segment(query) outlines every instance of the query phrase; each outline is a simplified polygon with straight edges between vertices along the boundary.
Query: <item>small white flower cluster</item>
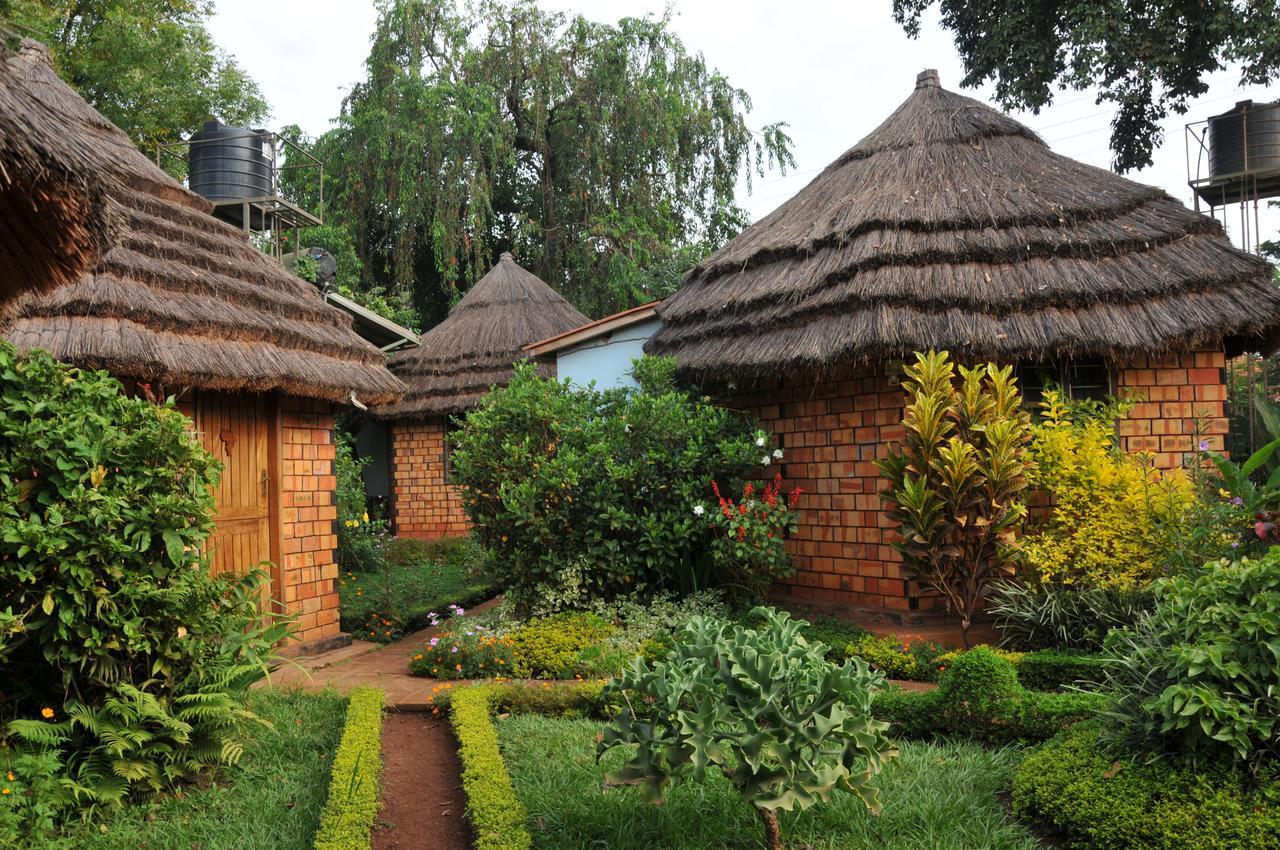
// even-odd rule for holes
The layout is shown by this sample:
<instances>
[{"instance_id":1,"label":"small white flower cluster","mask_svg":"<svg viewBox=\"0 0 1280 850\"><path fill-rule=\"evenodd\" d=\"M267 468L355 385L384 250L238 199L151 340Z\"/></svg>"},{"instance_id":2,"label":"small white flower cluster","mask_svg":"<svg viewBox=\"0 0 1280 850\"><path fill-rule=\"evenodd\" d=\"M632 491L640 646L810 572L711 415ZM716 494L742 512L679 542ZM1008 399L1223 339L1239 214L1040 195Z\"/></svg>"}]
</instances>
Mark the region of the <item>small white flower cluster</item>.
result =
<instances>
[{"instance_id":1,"label":"small white flower cluster","mask_svg":"<svg viewBox=\"0 0 1280 850\"><path fill-rule=\"evenodd\" d=\"M693 507L693 511L694 515L700 517L705 514L705 510L704 505L698 504Z\"/></svg>"}]
</instances>

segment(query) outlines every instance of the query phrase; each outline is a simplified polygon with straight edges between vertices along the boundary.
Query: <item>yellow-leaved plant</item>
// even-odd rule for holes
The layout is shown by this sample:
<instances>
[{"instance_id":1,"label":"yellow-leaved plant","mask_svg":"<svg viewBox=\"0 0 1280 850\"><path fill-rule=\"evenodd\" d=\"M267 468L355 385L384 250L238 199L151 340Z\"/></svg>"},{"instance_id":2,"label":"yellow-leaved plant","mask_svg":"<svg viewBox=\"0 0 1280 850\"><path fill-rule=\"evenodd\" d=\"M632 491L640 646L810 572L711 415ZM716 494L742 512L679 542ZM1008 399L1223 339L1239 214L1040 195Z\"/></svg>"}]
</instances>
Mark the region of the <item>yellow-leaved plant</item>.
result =
<instances>
[{"instance_id":1,"label":"yellow-leaved plant","mask_svg":"<svg viewBox=\"0 0 1280 850\"><path fill-rule=\"evenodd\" d=\"M1040 583L1123 590L1145 585L1161 573L1161 552L1169 546L1196 500L1194 484L1184 470L1156 470L1149 454L1127 453L1118 447L1116 423L1128 407L1123 403L1081 405L1066 400L1059 390L1045 390L1041 420L1033 425L1028 476L1031 487L1045 492L1051 501L1047 514L1034 513L1020 545L1029 579Z\"/></svg>"}]
</instances>

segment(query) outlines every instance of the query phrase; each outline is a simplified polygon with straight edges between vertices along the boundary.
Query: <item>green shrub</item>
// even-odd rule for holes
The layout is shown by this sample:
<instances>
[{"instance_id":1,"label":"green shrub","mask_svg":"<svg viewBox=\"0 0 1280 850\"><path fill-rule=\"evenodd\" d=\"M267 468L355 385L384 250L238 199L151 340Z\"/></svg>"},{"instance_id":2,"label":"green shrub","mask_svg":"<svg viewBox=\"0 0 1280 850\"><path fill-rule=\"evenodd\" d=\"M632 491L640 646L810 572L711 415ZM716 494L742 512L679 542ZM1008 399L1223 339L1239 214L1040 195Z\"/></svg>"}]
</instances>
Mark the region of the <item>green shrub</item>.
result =
<instances>
[{"instance_id":1,"label":"green shrub","mask_svg":"<svg viewBox=\"0 0 1280 850\"><path fill-rule=\"evenodd\" d=\"M797 531L798 514L794 509L801 492L797 487L786 498L782 494L782 474L778 474L760 490L756 482L746 482L739 502L722 494L716 481L712 481L712 489L718 502L706 513L712 530L710 554L719 582L740 599L763 600L771 585L776 581L794 574L794 566L785 544L786 536ZM763 435L756 440L763 451L767 451ZM782 459L782 449L774 449L771 457ZM698 504L694 511L705 510L704 506Z\"/></svg>"},{"instance_id":2,"label":"green shrub","mask_svg":"<svg viewBox=\"0 0 1280 850\"><path fill-rule=\"evenodd\" d=\"M47 834L54 828L75 801L63 781L63 768L58 753L54 751L18 751L8 748L0 748L0 846L19 847L25 837Z\"/></svg>"},{"instance_id":3,"label":"green shrub","mask_svg":"<svg viewBox=\"0 0 1280 850\"><path fill-rule=\"evenodd\" d=\"M1043 693L1026 690L1018 681L1014 665L989 648L980 647L957 655L941 674L939 687L936 691L918 692L890 689L875 695L874 716L890 723L893 736L909 738L930 738L939 734L957 735L993 744L1046 740L1071 724L1094 717L1108 705L1108 697L1093 693Z\"/></svg>"},{"instance_id":4,"label":"green shrub","mask_svg":"<svg viewBox=\"0 0 1280 850\"><path fill-rule=\"evenodd\" d=\"M513 674L518 677L532 677L552 679L570 678L578 672L579 653L607 638L614 632L614 627L595 614L580 612L566 612L546 617L533 619L508 635L514 646Z\"/></svg>"},{"instance_id":5,"label":"green shrub","mask_svg":"<svg viewBox=\"0 0 1280 850\"><path fill-rule=\"evenodd\" d=\"M315 850L358 850L371 847L371 831L379 809L379 789L382 764L380 747L383 716L383 693L374 688L359 688L352 692L342 738L334 757L328 796L314 843Z\"/></svg>"},{"instance_id":6,"label":"green shrub","mask_svg":"<svg viewBox=\"0 0 1280 850\"><path fill-rule=\"evenodd\" d=\"M936 681L940 662L948 653L946 647L931 641L921 641L909 644L892 635L881 636L868 633L845 645L840 657L859 657L890 678L917 681Z\"/></svg>"},{"instance_id":7,"label":"green shrub","mask_svg":"<svg viewBox=\"0 0 1280 850\"><path fill-rule=\"evenodd\" d=\"M884 679L857 659L838 667L824 660L825 646L810 646L788 614L761 608L766 621L760 631L701 617L687 623L669 657L652 665L641 659L605 688L603 695L621 694L627 705L605 730L598 746L597 757L617 745L636 744L636 753L605 779L610 785L643 785L650 801L660 802L667 785L688 778L704 782L709 767L720 771L763 819L768 847L781 848L776 811L809 808L839 787L857 796L874 811L878 800L870 780L896 753L882 734L885 727L871 718L872 693Z\"/></svg>"},{"instance_id":8,"label":"green shrub","mask_svg":"<svg viewBox=\"0 0 1280 850\"><path fill-rule=\"evenodd\" d=\"M1062 837L1066 846L1096 850L1269 850L1280 845L1280 788L1272 776L1254 782L1242 773L1218 768L1193 768L1165 761L1142 764L1105 749L1096 724L1080 724L1032 754L1015 770L1012 803L1017 815L1037 821Z\"/></svg>"},{"instance_id":9,"label":"green shrub","mask_svg":"<svg viewBox=\"0 0 1280 850\"><path fill-rule=\"evenodd\" d=\"M459 743L458 754L462 771L462 785L467 801L467 812L473 828L475 850L528 850L533 844L526 825L526 810L515 794L508 771L499 750L497 733L491 718L492 692L488 686L461 688L453 697L450 720Z\"/></svg>"},{"instance_id":10,"label":"green shrub","mask_svg":"<svg viewBox=\"0 0 1280 850\"><path fill-rule=\"evenodd\" d=\"M1280 549L1274 548L1261 559L1207 564L1198 577L1169 577L1155 582L1156 610L1132 631L1113 632L1106 647L1115 660L1107 666L1107 687L1118 695L1112 718L1137 746L1155 745L1169 752L1217 760L1248 762L1252 767L1280 756L1280 644Z\"/></svg>"},{"instance_id":11,"label":"green shrub","mask_svg":"<svg viewBox=\"0 0 1280 850\"><path fill-rule=\"evenodd\" d=\"M1028 416L1023 410L1012 368L986 364L972 368L960 367L960 387L954 386L955 370L947 352L930 351L905 368L903 386L908 401L903 414L903 441L877 463L887 485L881 494L888 516L900 525L900 534L893 546L902 555L904 575L940 593L959 616L966 647L973 617L992 584L1012 574L1017 551L1013 539L1026 513L1022 495L1026 488Z\"/></svg>"},{"instance_id":12,"label":"green shrub","mask_svg":"<svg viewBox=\"0 0 1280 850\"><path fill-rule=\"evenodd\" d=\"M663 590L685 593L715 584L709 552L710 532L705 509L714 479L735 487L745 473L773 459L764 435L736 414L675 389L669 378L675 362L664 360L647 365L642 390L595 391L539 377L533 364L520 364L510 384L489 394L465 419L453 457L455 474L478 541L493 554L488 564L492 580L503 587L520 617L582 607L592 599Z\"/></svg>"},{"instance_id":13,"label":"green shrub","mask_svg":"<svg viewBox=\"0 0 1280 850\"><path fill-rule=\"evenodd\" d=\"M988 608L1003 636L1002 644L1019 650L1070 649L1092 652L1100 651L1110 630L1134 627L1154 606L1154 598L1148 588L1115 589L1009 582L998 585L993 591Z\"/></svg>"},{"instance_id":14,"label":"green shrub","mask_svg":"<svg viewBox=\"0 0 1280 850\"><path fill-rule=\"evenodd\" d=\"M368 462L367 458L357 459L355 455L354 436L343 428L335 428L335 451L334 472L336 480L335 501L337 512L337 543L335 558L341 570L359 573L379 570L385 567L390 536L385 519L369 515L362 471Z\"/></svg>"},{"instance_id":15,"label":"green shrub","mask_svg":"<svg viewBox=\"0 0 1280 850\"><path fill-rule=\"evenodd\" d=\"M261 572L213 578L200 553L209 535L218 465L192 434L189 421L169 402L158 404L126 396L120 383L103 372L84 371L56 362L42 351L19 357L9 344L0 344L0 639L0 737L25 751L57 753L78 802L117 803L131 791L162 788L211 763L236 761L252 714L244 708L245 689L264 673L274 645L287 633L284 625L259 613Z\"/></svg>"},{"instance_id":16,"label":"green shrub","mask_svg":"<svg viewBox=\"0 0 1280 850\"><path fill-rule=\"evenodd\" d=\"M1032 690L1053 691L1083 683L1087 686L1104 681L1108 656L1061 650L1041 650L1022 655L1017 665L1018 678L1024 687Z\"/></svg>"}]
</instances>

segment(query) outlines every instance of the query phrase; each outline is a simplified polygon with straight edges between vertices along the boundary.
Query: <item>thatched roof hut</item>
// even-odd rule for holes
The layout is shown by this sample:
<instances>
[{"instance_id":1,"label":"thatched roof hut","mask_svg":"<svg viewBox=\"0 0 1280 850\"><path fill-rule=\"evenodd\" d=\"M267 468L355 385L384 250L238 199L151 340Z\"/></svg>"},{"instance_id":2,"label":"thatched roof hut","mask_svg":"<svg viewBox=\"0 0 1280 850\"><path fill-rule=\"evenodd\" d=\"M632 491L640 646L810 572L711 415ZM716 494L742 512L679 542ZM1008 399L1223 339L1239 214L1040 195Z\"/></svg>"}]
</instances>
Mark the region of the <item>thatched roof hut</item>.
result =
<instances>
[{"instance_id":1,"label":"thatched roof hut","mask_svg":"<svg viewBox=\"0 0 1280 850\"><path fill-rule=\"evenodd\" d=\"M375 413L383 419L418 418L452 415L474 407L492 385L505 383L513 373L513 363L526 356L523 346L589 323L588 319L538 277L517 264L510 253L503 253L495 266L477 282L440 324L421 336L419 347L393 356L390 369L409 386L401 401L380 407Z\"/></svg>"},{"instance_id":2,"label":"thatched roof hut","mask_svg":"<svg viewBox=\"0 0 1280 850\"><path fill-rule=\"evenodd\" d=\"M382 353L353 333L348 315L326 304L317 290L253 247L242 232L210 216L211 204L184 188L132 145L129 138L57 78L45 49L29 42L5 64L5 85L23 93L45 111L44 135L80 155L77 171L87 185L105 193L121 213L125 237L85 274L48 294L20 296L5 315L4 335L21 349L44 348L62 360L164 385L227 391L282 391L289 395L338 401L382 402L396 397L403 387L386 368Z\"/></svg>"},{"instance_id":3,"label":"thatched roof hut","mask_svg":"<svg viewBox=\"0 0 1280 850\"><path fill-rule=\"evenodd\" d=\"M710 380L828 369L874 359L903 357L913 350L943 347L965 357L1006 359L1163 352L1211 343L1235 351L1273 347L1280 325L1280 296L1267 263L1232 247L1215 220L1192 212L1164 192L1053 153L1031 130L987 105L941 88L935 70L920 74L914 92L881 126L830 165L801 192L690 271L681 289L659 308L665 326L645 347L650 353L676 355L687 375Z\"/></svg>"},{"instance_id":4,"label":"thatched roof hut","mask_svg":"<svg viewBox=\"0 0 1280 850\"><path fill-rule=\"evenodd\" d=\"M80 145L83 140L63 138L58 131L60 120L56 111L20 82L19 63L27 60L0 41L0 304L25 291L44 291L75 280L95 265L120 235L122 213L111 200L110 182L91 179L91 159ZM45 49L34 42L25 42L22 51L39 54Z\"/></svg>"}]
</instances>

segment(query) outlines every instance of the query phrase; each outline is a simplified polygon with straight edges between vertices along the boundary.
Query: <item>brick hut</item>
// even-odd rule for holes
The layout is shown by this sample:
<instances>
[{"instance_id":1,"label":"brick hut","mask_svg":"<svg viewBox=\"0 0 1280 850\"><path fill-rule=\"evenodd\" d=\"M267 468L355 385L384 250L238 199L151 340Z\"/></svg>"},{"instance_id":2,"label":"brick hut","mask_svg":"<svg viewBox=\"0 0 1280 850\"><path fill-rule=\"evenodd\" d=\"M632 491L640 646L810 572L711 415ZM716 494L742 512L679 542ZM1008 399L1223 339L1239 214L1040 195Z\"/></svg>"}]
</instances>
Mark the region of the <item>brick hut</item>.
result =
<instances>
[{"instance_id":1,"label":"brick hut","mask_svg":"<svg viewBox=\"0 0 1280 850\"><path fill-rule=\"evenodd\" d=\"M89 179L91 160L83 146L57 135L58 113L22 82L17 70L25 60L22 54L7 49L0 38L0 250L0 304L25 291L44 291L80 278L120 236L121 216L104 181ZM40 53L44 47L28 40L22 51Z\"/></svg>"},{"instance_id":2,"label":"brick hut","mask_svg":"<svg viewBox=\"0 0 1280 850\"><path fill-rule=\"evenodd\" d=\"M1131 393L1144 399L1121 426L1122 443L1130 450L1152 451L1165 469L1183 464L1198 416L1208 420L1211 445L1220 450L1225 432L1224 360L1243 351L1271 349L1280 325L1280 296L1267 263L1232 247L1215 220L1192 212L1164 192L1055 154L1031 130L987 105L941 88L936 71L924 71L910 97L877 129L830 165L802 191L698 265L659 310L664 326L645 347L649 353L675 355L686 377L720 389L727 400L756 414L785 444L787 484L803 487L801 528L791 541L799 572L777 591L785 598L828 605L905 612L922 606L918 589L903 579L878 494L882 487L874 461L902 434L903 398L896 375L914 350L947 349L961 359L1016 363L1028 396L1050 379L1077 397Z\"/></svg>"},{"instance_id":3,"label":"brick hut","mask_svg":"<svg viewBox=\"0 0 1280 850\"><path fill-rule=\"evenodd\" d=\"M4 318L4 335L21 350L44 348L63 361L110 371L138 392L175 396L205 445L223 464L210 554L214 570L243 571L272 562L270 596L283 611L297 615L296 651L340 642L336 591L333 421L335 405L386 402L404 388L386 368L382 354L352 331L349 317L324 303L319 291L256 249L239 230L210 216L211 204L181 186L134 147L126 136L57 78L44 48L29 43L15 60L6 62L4 85L21 88L42 104L51 123L43 129L81 150L85 177L106 191L121 216L121 240L80 277L46 294L27 293L14 301Z\"/></svg>"},{"instance_id":4,"label":"brick hut","mask_svg":"<svg viewBox=\"0 0 1280 850\"><path fill-rule=\"evenodd\" d=\"M397 535L427 539L467 534L469 527L458 493L451 483L448 459L448 437L452 416L473 409L492 386L505 384L513 374L513 363L526 356L523 346L586 324L590 321L538 277L517 264L510 253L502 253L498 263L475 284L444 321L420 337L420 347L393 356L390 368L409 388L400 401L376 409L376 416L391 423L391 516ZM554 374L554 366L542 365L545 374Z\"/></svg>"}]
</instances>

